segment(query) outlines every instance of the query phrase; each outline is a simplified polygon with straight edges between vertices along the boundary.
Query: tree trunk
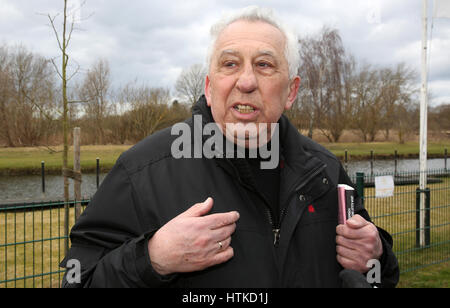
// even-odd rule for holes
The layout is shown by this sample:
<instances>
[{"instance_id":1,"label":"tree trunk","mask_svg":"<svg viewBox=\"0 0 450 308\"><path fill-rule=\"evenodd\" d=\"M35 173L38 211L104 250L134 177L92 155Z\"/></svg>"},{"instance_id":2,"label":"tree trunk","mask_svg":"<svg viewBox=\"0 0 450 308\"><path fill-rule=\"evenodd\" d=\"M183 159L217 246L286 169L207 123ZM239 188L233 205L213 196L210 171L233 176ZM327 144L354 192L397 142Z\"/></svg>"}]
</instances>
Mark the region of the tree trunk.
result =
<instances>
[{"instance_id":1,"label":"tree trunk","mask_svg":"<svg viewBox=\"0 0 450 308\"><path fill-rule=\"evenodd\" d=\"M69 233L69 180L65 170L68 170L68 152L69 148L68 143L68 133L69 129L68 120L68 109L67 86L67 68L68 56L66 53L66 37L67 15L67 0L64 0L64 15L62 41L62 88L63 110L63 163L64 185L65 219L64 224L65 246L65 255L67 255L69 248L69 243L68 239Z\"/></svg>"}]
</instances>

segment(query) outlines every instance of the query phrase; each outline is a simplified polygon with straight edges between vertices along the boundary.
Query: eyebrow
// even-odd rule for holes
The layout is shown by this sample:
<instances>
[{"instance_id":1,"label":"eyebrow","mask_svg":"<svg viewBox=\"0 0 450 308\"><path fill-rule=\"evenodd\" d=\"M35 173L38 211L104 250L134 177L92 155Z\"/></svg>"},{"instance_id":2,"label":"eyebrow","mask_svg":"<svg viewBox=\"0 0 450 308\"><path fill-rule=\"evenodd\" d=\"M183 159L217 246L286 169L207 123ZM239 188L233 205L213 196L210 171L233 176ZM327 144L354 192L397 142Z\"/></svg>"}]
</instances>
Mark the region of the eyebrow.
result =
<instances>
[{"instance_id":1,"label":"eyebrow","mask_svg":"<svg viewBox=\"0 0 450 308\"><path fill-rule=\"evenodd\" d=\"M231 49L227 49L225 50L224 50L220 53L219 58L221 58L226 55L234 55L236 56L240 53L236 51Z\"/></svg>"},{"instance_id":2,"label":"eyebrow","mask_svg":"<svg viewBox=\"0 0 450 308\"><path fill-rule=\"evenodd\" d=\"M221 52L219 58L220 58L226 55L231 55L238 56L240 53L238 51L231 49L226 49ZM256 57L261 56L270 56L275 58L275 53L269 50L260 50L262 51L258 51Z\"/></svg>"},{"instance_id":3,"label":"eyebrow","mask_svg":"<svg viewBox=\"0 0 450 308\"><path fill-rule=\"evenodd\" d=\"M257 55L258 56L262 56L267 55L275 58L275 56L274 52L273 52L269 50L261 50L263 51L259 51Z\"/></svg>"}]
</instances>

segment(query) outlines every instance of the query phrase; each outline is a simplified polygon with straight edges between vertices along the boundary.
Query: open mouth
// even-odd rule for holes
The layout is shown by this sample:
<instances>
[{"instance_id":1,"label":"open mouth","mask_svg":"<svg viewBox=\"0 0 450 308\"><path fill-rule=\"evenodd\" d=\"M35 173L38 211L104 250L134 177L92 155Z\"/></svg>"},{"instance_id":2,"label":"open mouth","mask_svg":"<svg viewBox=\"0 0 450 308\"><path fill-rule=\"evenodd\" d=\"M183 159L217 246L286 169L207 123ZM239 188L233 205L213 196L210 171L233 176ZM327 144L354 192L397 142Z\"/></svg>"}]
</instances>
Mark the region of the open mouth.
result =
<instances>
[{"instance_id":1,"label":"open mouth","mask_svg":"<svg viewBox=\"0 0 450 308\"><path fill-rule=\"evenodd\" d=\"M254 107L247 105L236 104L233 108L239 112L239 113L246 114L250 114L256 111L256 109Z\"/></svg>"}]
</instances>

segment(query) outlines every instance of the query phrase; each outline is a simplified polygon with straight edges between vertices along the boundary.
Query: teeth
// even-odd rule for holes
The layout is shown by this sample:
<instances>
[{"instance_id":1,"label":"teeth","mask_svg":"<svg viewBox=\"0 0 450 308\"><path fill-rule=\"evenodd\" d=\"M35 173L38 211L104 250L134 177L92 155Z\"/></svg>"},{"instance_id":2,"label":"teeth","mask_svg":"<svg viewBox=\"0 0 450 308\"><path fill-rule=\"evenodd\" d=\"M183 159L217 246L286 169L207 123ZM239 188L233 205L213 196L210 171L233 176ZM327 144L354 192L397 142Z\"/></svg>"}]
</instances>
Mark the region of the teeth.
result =
<instances>
[{"instance_id":1,"label":"teeth","mask_svg":"<svg viewBox=\"0 0 450 308\"><path fill-rule=\"evenodd\" d=\"M241 113L247 114L251 113L255 111L253 107L246 105L237 105L236 104L235 109Z\"/></svg>"}]
</instances>

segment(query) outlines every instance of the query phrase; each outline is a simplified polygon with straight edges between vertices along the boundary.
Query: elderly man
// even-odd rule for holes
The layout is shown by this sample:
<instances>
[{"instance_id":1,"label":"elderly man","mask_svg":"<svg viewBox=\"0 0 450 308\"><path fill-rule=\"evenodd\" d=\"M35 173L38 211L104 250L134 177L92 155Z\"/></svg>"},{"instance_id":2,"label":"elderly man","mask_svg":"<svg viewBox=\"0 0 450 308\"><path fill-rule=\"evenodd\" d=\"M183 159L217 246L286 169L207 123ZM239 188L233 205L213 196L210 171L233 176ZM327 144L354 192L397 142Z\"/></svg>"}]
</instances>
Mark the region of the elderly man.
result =
<instances>
[{"instance_id":1,"label":"elderly man","mask_svg":"<svg viewBox=\"0 0 450 308\"><path fill-rule=\"evenodd\" d=\"M389 234L373 225L359 198L356 203L356 214L343 225L338 225L337 184L351 184L339 161L323 147L300 135L282 113L294 103L301 80L296 74L299 60L296 37L292 34L266 10L251 6L218 23L212 30L213 37L209 55L209 72L206 78L205 93L193 109L193 118L183 124L195 131L199 118L201 127L212 124L218 127L222 139L237 145L233 152L244 149L245 158L233 157L213 147L214 157L174 158L173 147L178 136L169 128L147 138L122 155L71 232L72 247L62 266L70 260L80 261L81 277L74 279L70 266L62 284L68 287L342 287L339 273L345 268L367 273L369 260L380 261L380 286L393 287L398 282L398 263L392 252L392 240ZM267 158L257 154L249 158L251 138L257 139L256 147L268 146L279 158L275 168L260 168ZM239 124L254 124L255 129L240 134L229 133L228 126ZM182 149L196 152L198 138L191 137ZM270 128L271 122L277 124L275 131ZM200 149L207 138L202 135ZM269 127L266 132L260 127Z\"/></svg>"}]
</instances>

